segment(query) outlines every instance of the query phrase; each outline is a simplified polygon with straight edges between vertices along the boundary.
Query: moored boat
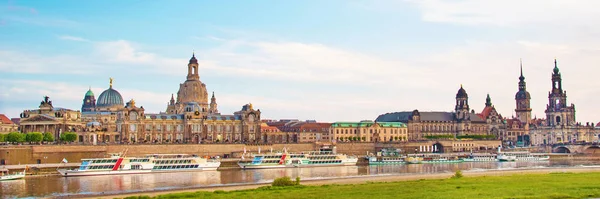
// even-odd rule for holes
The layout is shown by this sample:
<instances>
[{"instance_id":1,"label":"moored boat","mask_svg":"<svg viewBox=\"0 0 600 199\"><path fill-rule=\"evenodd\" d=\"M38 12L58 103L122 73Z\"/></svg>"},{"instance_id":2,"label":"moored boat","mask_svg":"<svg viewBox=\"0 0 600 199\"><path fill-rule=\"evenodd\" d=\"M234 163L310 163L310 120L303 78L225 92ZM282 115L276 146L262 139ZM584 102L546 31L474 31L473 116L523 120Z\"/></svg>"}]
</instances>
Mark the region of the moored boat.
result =
<instances>
[{"instance_id":1,"label":"moored boat","mask_svg":"<svg viewBox=\"0 0 600 199\"><path fill-rule=\"evenodd\" d=\"M382 149L379 153L378 151L376 156L367 156L368 162L369 160L369 165L379 165L398 164L405 164L406 162L405 160L406 156L404 156L400 153L400 149Z\"/></svg>"},{"instance_id":2,"label":"moored boat","mask_svg":"<svg viewBox=\"0 0 600 199\"><path fill-rule=\"evenodd\" d=\"M282 153L254 154L250 160L242 160L237 163L243 169L259 169L274 168L297 167L308 167L331 166L352 166L356 165L358 158L354 156L350 156L343 154L336 154L331 152L321 151L314 151L316 152L293 153L288 153L286 152Z\"/></svg>"},{"instance_id":3,"label":"moored boat","mask_svg":"<svg viewBox=\"0 0 600 199\"><path fill-rule=\"evenodd\" d=\"M466 157L461 159L465 162L494 162L498 161L497 156L496 154L486 153L472 153L468 156Z\"/></svg>"},{"instance_id":4,"label":"moored boat","mask_svg":"<svg viewBox=\"0 0 600 199\"><path fill-rule=\"evenodd\" d=\"M451 154L441 154L433 153L431 154L409 154L407 158L406 159L407 162L411 164L423 164L442 163L459 163L464 161L456 156Z\"/></svg>"},{"instance_id":5,"label":"moored boat","mask_svg":"<svg viewBox=\"0 0 600 199\"><path fill-rule=\"evenodd\" d=\"M107 158L102 158L82 159L81 165L76 169L59 169L58 172L65 177L74 176L110 175L121 174L137 174L155 172L169 172L192 171L215 170L220 166L220 162L216 160L210 160L204 157L199 157L195 155L179 154L157 154L147 155L144 157L125 157L120 154L111 154L111 157Z\"/></svg>"},{"instance_id":6,"label":"moored boat","mask_svg":"<svg viewBox=\"0 0 600 199\"><path fill-rule=\"evenodd\" d=\"M0 181L5 181L10 180L21 179L25 177L26 173L26 171L24 170L21 172L16 172L12 174L9 174L9 170L7 169L0 169Z\"/></svg>"}]
</instances>

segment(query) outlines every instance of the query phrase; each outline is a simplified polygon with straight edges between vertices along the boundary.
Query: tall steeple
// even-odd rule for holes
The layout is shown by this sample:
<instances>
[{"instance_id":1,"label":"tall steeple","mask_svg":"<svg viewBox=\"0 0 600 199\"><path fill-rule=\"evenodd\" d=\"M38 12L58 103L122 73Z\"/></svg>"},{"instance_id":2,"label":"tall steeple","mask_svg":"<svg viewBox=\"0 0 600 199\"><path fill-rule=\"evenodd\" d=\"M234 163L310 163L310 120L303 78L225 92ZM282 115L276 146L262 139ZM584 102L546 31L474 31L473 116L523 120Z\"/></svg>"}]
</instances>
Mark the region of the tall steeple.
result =
<instances>
[{"instance_id":1,"label":"tall steeple","mask_svg":"<svg viewBox=\"0 0 600 199\"><path fill-rule=\"evenodd\" d=\"M531 100L530 94L526 89L526 85L525 78L523 74L523 69L522 60L520 60L520 74L518 86L518 91L515 96L516 106L515 112L516 112L518 119L523 123L528 124L531 120L531 113L532 109L530 107L530 98Z\"/></svg>"}]
</instances>

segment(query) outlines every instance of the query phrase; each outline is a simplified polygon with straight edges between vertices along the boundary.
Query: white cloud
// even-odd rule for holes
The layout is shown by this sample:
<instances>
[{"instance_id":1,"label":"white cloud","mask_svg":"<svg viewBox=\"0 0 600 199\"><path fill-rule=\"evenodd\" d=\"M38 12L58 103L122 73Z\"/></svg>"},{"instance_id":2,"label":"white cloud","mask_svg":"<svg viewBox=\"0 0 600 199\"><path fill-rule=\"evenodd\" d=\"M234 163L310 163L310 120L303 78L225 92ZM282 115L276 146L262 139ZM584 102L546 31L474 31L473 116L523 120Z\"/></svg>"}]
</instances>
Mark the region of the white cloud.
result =
<instances>
[{"instance_id":1,"label":"white cloud","mask_svg":"<svg viewBox=\"0 0 600 199\"><path fill-rule=\"evenodd\" d=\"M536 26L557 25L580 25L595 26L595 23L600 16L596 8L600 7L600 1L592 0L564 1L566 0L488 0L484 1L476 0L404 0L416 5L421 12L424 20L434 22L446 22L469 25L488 25L507 26L530 25Z\"/></svg>"},{"instance_id":2,"label":"white cloud","mask_svg":"<svg viewBox=\"0 0 600 199\"><path fill-rule=\"evenodd\" d=\"M66 35L62 35L64 36L59 36L59 39L73 41L88 42L89 42L89 40L79 37L72 36Z\"/></svg>"}]
</instances>

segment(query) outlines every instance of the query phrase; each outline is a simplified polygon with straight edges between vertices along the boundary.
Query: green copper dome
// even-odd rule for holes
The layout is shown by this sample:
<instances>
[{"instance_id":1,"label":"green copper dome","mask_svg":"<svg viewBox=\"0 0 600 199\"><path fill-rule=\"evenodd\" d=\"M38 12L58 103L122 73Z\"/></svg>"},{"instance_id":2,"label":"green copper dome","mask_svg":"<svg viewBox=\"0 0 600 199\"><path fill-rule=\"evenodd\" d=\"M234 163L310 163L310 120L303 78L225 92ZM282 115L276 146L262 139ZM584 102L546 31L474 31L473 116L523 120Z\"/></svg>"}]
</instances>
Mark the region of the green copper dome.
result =
<instances>
[{"instance_id":1,"label":"green copper dome","mask_svg":"<svg viewBox=\"0 0 600 199\"><path fill-rule=\"evenodd\" d=\"M86 93L85 96L87 97L88 96L93 97L94 95L94 94L90 88Z\"/></svg>"}]
</instances>

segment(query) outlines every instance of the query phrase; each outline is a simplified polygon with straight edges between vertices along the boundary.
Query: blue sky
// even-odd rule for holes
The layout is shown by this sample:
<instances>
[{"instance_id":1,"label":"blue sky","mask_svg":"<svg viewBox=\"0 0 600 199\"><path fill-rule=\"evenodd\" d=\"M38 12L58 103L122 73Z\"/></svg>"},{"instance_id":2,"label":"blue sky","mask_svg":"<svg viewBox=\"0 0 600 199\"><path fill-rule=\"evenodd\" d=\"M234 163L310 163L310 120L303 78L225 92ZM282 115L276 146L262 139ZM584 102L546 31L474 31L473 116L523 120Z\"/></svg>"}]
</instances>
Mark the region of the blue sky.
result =
<instances>
[{"instance_id":1,"label":"blue sky","mask_svg":"<svg viewBox=\"0 0 600 199\"><path fill-rule=\"evenodd\" d=\"M483 109L486 94L490 94L495 106L503 116L514 116L520 57L522 58L528 89L532 96L533 114L543 119L549 89L554 56L558 58L569 103L576 103L578 122L599 122L600 116L595 109L600 84L596 80L600 29L596 25L600 16L594 9L600 5L595 1L561 1L527 0L523 1L431 0L385 0L379 1L343 0L271 1L266 0L225 2L213 1L43 1L39 0L17 1L0 1L0 112L16 118L23 109L36 109L43 96L48 95L56 106L79 110L85 93L90 86L97 97L108 85L109 76L115 79L114 86L126 100L134 99L149 112L164 111L171 95L185 79L187 61L194 50L199 59L201 80L206 84L209 92L215 91L220 111L227 114L238 110L249 101L263 112L263 118L285 118L316 119L322 121L354 121L374 118L381 113L419 109L423 111L451 111L454 106L454 95L462 83L469 95L471 107L478 112Z\"/></svg>"}]
</instances>

